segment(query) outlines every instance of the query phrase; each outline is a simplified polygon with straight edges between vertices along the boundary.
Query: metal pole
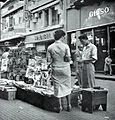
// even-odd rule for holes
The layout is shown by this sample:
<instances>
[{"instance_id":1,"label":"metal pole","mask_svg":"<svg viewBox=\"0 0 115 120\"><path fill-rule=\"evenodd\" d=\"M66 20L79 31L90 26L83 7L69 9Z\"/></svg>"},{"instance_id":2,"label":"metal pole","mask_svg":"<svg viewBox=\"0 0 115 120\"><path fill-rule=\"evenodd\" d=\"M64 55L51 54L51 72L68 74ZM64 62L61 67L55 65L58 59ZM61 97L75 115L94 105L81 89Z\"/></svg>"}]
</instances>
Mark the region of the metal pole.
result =
<instances>
[{"instance_id":1,"label":"metal pole","mask_svg":"<svg viewBox=\"0 0 115 120\"><path fill-rule=\"evenodd\" d=\"M107 39L108 49L107 50L110 55L110 33L109 26L107 26Z\"/></svg>"}]
</instances>

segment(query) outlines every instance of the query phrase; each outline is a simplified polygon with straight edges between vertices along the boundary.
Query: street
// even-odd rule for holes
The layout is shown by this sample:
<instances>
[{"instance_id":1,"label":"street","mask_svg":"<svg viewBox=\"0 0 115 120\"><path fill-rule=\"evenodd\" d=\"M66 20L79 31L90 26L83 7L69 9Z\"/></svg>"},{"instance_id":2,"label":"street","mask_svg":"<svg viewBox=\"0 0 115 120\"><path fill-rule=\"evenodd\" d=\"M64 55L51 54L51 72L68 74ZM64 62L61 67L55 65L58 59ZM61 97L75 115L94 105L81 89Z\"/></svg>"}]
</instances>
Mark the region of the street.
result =
<instances>
[{"instance_id":1,"label":"street","mask_svg":"<svg viewBox=\"0 0 115 120\"><path fill-rule=\"evenodd\" d=\"M105 117L109 117L110 119L108 120L115 120L115 93L114 95L115 90L113 89L115 85L115 82L113 81L102 80L96 79L96 84L102 87L103 87L107 88L109 92L108 93L108 101L107 110L106 112L101 110L101 108L97 111L95 111L91 114L86 112L82 112L79 107L75 108L74 109L73 107L71 112L63 111L61 113L57 113L44 110L29 104L21 101L19 100L9 101L0 99L0 120L55 120L53 119L58 120L105 120Z\"/></svg>"},{"instance_id":2,"label":"street","mask_svg":"<svg viewBox=\"0 0 115 120\"><path fill-rule=\"evenodd\" d=\"M98 85L104 87L108 89L108 105L107 114L112 118L109 120L114 120L115 118L115 93L114 95L115 91L114 86L115 86L115 82L113 81L107 80L103 81L105 80L98 80L96 81Z\"/></svg>"}]
</instances>

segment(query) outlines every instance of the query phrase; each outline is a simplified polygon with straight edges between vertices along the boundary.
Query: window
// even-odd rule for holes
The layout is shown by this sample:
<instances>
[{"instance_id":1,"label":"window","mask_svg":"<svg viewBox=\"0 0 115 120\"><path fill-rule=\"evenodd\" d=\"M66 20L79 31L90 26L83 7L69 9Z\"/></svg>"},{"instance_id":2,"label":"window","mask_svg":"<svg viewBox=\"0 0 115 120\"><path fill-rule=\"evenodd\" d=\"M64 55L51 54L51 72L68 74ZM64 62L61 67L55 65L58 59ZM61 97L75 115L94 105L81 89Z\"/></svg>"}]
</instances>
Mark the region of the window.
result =
<instances>
[{"instance_id":1,"label":"window","mask_svg":"<svg viewBox=\"0 0 115 120\"><path fill-rule=\"evenodd\" d=\"M60 24L59 23L60 17L58 13L58 9L55 9L55 7L52 7L52 25Z\"/></svg>"},{"instance_id":2,"label":"window","mask_svg":"<svg viewBox=\"0 0 115 120\"><path fill-rule=\"evenodd\" d=\"M15 20L11 14L9 17L9 31L12 31L14 29L15 21Z\"/></svg>"},{"instance_id":3,"label":"window","mask_svg":"<svg viewBox=\"0 0 115 120\"><path fill-rule=\"evenodd\" d=\"M14 8L14 5L10 5L12 6L8 7L8 10L10 10Z\"/></svg>"},{"instance_id":4,"label":"window","mask_svg":"<svg viewBox=\"0 0 115 120\"><path fill-rule=\"evenodd\" d=\"M6 18L2 18L2 30L6 29Z\"/></svg>"},{"instance_id":5,"label":"window","mask_svg":"<svg viewBox=\"0 0 115 120\"><path fill-rule=\"evenodd\" d=\"M42 13L42 11L39 11L38 15L39 19L41 19Z\"/></svg>"},{"instance_id":6,"label":"window","mask_svg":"<svg viewBox=\"0 0 115 120\"><path fill-rule=\"evenodd\" d=\"M13 16L9 16L9 27L13 26Z\"/></svg>"},{"instance_id":7,"label":"window","mask_svg":"<svg viewBox=\"0 0 115 120\"><path fill-rule=\"evenodd\" d=\"M44 25L46 28L49 24L49 9L47 9L43 12L45 12L45 21Z\"/></svg>"},{"instance_id":8,"label":"window","mask_svg":"<svg viewBox=\"0 0 115 120\"><path fill-rule=\"evenodd\" d=\"M19 18L19 24L21 24L21 22L22 18L20 16Z\"/></svg>"}]
</instances>

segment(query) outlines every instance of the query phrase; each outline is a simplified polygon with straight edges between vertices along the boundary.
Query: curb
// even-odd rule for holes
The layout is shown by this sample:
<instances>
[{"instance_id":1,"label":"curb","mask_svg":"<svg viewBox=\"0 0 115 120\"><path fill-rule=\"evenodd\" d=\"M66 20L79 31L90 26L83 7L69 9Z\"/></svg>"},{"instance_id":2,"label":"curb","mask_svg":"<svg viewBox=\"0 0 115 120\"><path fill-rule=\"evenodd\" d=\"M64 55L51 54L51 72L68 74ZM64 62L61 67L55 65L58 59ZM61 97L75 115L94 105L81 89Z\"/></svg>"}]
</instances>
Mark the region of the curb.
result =
<instances>
[{"instance_id":1,"label":"curb","mask_svg":"<svg viewBox=\"0 0 115 120\"><path fill-rule=\"evenodd\" d=\"M96 75L95 78L97 79L106 80L115 81L115 76L100 76Z\"/></svg>"},{"instance_id":2,"label":"curb","mask_svg":"<svg viewBox=\"0 0 115 120\"><path fill-rule=\"evenodd\" d=\"M111 76L107 75L107 76L103 74L95 74L95 78L97 79L106 80L115 81L115 75ZM72 73L71 76L75 76L75 73Z\"/></svg>"}]
</instances>

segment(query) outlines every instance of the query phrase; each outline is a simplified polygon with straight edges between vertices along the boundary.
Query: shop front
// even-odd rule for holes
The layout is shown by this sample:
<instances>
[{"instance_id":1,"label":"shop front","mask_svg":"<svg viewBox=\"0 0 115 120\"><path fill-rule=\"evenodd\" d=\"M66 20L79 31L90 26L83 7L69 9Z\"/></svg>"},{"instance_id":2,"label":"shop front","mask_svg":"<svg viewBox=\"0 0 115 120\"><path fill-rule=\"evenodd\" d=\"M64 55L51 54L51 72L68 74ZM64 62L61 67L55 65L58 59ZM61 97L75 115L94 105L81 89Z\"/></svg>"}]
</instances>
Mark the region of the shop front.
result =
<instances>
[{"instance_id":1,"label":"shop front","mask_svg":"<svg viewBox=\"0 0 115 120\"><path fill-rule=\"evenodd\" d=\"M77 47L79 44L78 36L83 33L87 34L88 37L92 37L93 38L92 43L93 43L97 46L98 52L98 60L95 64L96 71L99 72L103 72L104 68L104 62L105 58L109 52L111 59L112 57L112 67L114 72L115 66L115 47L114 43L115 33L114 35L115 29L115 10L114 5L115 7L115 2L113 1L101 1L100 4L96 3L92 3L90 6L90 3L86 5L82 6L78 9L75 8L77 7L74 3L74 1L68 0L68 4L66 12L67 12L67 27L66 27L68 38L67 40L69 45L71 49L72 58L74 61L74 53L77 48ZM71 4L71 1L73 6L72 8Z\"/></svg>"},{"instance_id":2,"label":"shop front","mask_svg":"<svg viewBox=\"0 0 115 120\"><path fill-rule=\"evenodd\" d=\"M26 36L25 43L27 48L30 47L30 48L35 47L35 48L39 54L44 55L41 57L46 57L46 55L47 47L54 42L53 32L55 31L46 31L44 32L40 32L32 34Z\"/></svg>"},{"instance_id":3,"label":"shop front","mask_svg":"<svg viewBox=\"0 0 115 120\"><path fill-rule=\"evenodd\" d=\"M81 26L80 31L81 33L85 33L89 36L92 36L94 38L92 42L97 46L98 54L98 60L95 65L97 73L98 72L103 72L104 68L104 62L105 58L109 52L111 59L112 57L112 67L114 70L115 61L115 57L114 50L115 52L114 40L115 36L114 31L115 33L115 12L114 5L115 7L115 2L103 2L100 5L96 4L92 5L94 6L90 6L82 7L81 10Z\"/></svg>"}]
</instances>

